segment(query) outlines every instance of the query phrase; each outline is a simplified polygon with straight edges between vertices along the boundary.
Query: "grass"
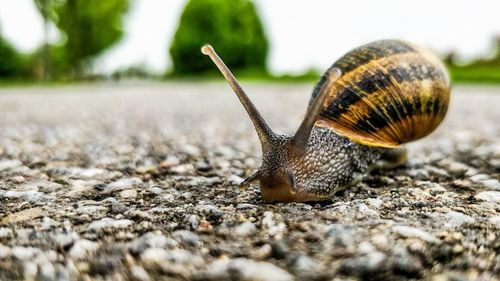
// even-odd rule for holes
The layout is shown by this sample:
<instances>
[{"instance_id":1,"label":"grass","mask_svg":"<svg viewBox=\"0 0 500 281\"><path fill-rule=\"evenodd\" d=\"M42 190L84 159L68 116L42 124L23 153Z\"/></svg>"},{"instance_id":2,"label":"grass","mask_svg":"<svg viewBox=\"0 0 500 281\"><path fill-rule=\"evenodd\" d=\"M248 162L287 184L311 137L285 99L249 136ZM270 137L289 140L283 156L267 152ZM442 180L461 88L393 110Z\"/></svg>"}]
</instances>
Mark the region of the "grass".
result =
<instances>
[{"instance_id":1,"label":"grass","mask_svg":"<svg viewBox=\"0 0 500 281\"><path fill-rule=\"evenodd\" d=\"M223 80L221 74L216 72L211 72L201 75L184 75L182 76L169 74L164 76L145 75L137 76L124 76L119 79L112 77L97 76L82 80L51 81L45 82L37 80L17 78L3 79L0 76L0 88L13 87L31 87L35 86L52 87L107 81L115 81L133 79L138 79L154 81L178 81L182 82ZM485 84L500 85L500 67L484 65L458 66L451 65L447 66L453 84ZM235 71L234 74L238 80L247 82L268 83L315 83L319 80L320 72L313 70L297 75L273 75L263 71L245 70L247 71Z\"/></svg>"},{"instance_id":2,"label":"grass","mask_svg":"<svg viewBox=\"0 0 500 281\"><path fill-rule=\"evenodd\" d=\"M480 65L476 66L465 66L461 67L453 66L448 66L448 68L451 78L454 83L482 84L500 84L500 68L489 66Z\"/></svg>"}]
</instances>

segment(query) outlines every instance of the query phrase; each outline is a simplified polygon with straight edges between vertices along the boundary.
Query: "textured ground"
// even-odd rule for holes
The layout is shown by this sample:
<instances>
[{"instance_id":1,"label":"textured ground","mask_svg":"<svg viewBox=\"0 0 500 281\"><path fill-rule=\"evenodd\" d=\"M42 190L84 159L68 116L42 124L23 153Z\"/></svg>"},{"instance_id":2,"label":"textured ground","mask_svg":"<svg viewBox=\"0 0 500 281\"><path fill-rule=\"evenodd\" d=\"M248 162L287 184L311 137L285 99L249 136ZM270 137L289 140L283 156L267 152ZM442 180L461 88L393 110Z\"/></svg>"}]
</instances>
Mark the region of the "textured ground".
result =
<instances>
[{"instance_id":1,"label":"textured ground","mask_svg":"<svg viewBox=\"0 0 500 281\"><path fill-rule=\"evenodd\" d=\"M359 185L323 204L267 204L262 202L257 186L242 191L235 185L259 165L260 150L256 135L242 109L225 84L132 84L81 86L53 88L0 89L0 280L359 280L363 279L386 280L426 279L435 280L498 280L500 267L500 88L455 88L449 114L444 124L432 136L409 146L411 160L405 167L392 171L374 173ZM300 122L312 85L249 85L248 91L273 128L282 132L293 132Z\"/></svg>"}]
</instances>

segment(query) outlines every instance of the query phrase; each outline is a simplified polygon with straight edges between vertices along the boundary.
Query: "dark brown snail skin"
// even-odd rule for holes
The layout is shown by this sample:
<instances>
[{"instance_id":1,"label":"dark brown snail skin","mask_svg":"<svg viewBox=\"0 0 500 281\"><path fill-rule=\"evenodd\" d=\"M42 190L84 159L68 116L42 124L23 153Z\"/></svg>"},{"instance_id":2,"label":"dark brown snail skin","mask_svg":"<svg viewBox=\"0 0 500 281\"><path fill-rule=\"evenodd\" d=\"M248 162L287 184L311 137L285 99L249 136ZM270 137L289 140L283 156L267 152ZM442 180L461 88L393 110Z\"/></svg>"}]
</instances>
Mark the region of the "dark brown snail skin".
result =
<instances>
[{"instance_id":1,"label":"dark brown snail skin","mask_svg":"<svg viewBox=\"0 0 500 281\"><path fill-rule=\"evenodd\" d=\"M400 145L419 139L429 134L439 125L446 115L450 96L450 85L448 75L442 63L429 51L410 43L397 40L381 40L364 45L350 51L333 64L322 77L314 89L308 108L306 116L294 136L278 135L272 131L245 93L232 74L210 45L202 46L202 53L210 56L237 95L250 117L261 143L263 154L261 167L243 182L242 187L258 180L264 201L293 202L320 201L329 199L337 192L355 184L373 169L398 167L406 162L406 149Z\"/></svg>"}]
</instances>

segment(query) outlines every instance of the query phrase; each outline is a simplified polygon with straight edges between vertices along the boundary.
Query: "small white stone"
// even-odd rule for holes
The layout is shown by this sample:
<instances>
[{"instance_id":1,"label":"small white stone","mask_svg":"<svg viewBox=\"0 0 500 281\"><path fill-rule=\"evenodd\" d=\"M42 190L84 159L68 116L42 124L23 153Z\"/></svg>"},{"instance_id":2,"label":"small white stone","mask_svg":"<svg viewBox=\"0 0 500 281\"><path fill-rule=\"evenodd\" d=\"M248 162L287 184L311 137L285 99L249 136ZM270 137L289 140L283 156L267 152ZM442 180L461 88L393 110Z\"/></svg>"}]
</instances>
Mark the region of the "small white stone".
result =
<instances>
[{"instance_id":1,"label":"small white stone","mask_svg":"<svg viewBox=\"0 0 500 281\"><path fill-rule=\"evenodd\" d=\"M460 226L465 223L471 223L475 222L475 219L472 217L462 213L461 212L451 211L446 214L448 220L447 224L451 227L456 227Z\"/></svg>"},{"instance_id":2,"label":"small white stone","mask_svg":"<svg viewBox=\"0 0 500 281\"><path fill-rule=\"evenodd\" d=\"M131 267L131 273L135 280L136 279L142 281L147 281L151 280L148 273L146 271L143 267L136 265L135 265Z\"/></svg>"},{"instance_id":3,"label":"small white stone","mask_svg":"<svg viewBox=\"0 0 500 281\"><path fill-rule=\"evenodd\" d=\"M70 169L70 176L71 178L84 179L91 179L102 175L106 173L106 170L95 168L86 169L77 167Z\"/></svg>"},{"instance_id":4,"label":"small white stone","mask_svg":"<svg viewBox=\"0 0 500 281\"><path fill-rule=\"evenodd\" d=\"M369 242L367 241L362 241L358 246L358 252L362 254L368 254L376 251L375 247Z\"/></svg>"},{"instance_id":5,"label":"small white stone","mask_svg":"<svg viewBox=\"0 0 500 281\"><path fill-rule=\"evenodd\" d=\"M495 225L499 226L500 224L500 215L496 215L498 216L494 216L489 219L490 222Z\"/></svg>"},{"instance_id":6,"label":"small white stone","mask_svg":"<svg viewBox=\"0 0 500 281\"><path fill-rule=\"evenodd\" d=\"M108 193L116 191L128 189L142 183L141 179L137 177L133 177L129 178L126 178L120 179L107 185L104 192Z\"/></svg>"},{"instance_id":7,"label":"small white stone","mask_svg":"<svg viewBox=\"0 0 500 281\"><path fill-rule=\"evenodd\" d=\"M248 221L241 224L235 228L235 234L238 236L249 236L255 233L257 229L254 223Z\"/></svg>"},{"instance_id":8,"label":"small white stone","mask_svg":"<svg viewBox=\"0 0 500 281\"><path fill-rule=\"evenodd\" d=\"M132 225L133 221L127 219L117 220L110 218L103 218L103 219L96 221L92 222L88 227L87 230L100 230L106 228L126 228Z\"/></svg>"},{"instance_id":9,"label":"small white stone","mask_svg":"<svg viewBox=\"0 0 500 281\"><path fill-rule=\"evenodd\" d=\"M238 185L242 183L244 180L244 179L236 175L231 175L230 177L229 175L228 182L234 185Z\"/></svg>"},{"instance_id":10,"label":"small white stone","mask_svg":"<svg viewBox=\"0 0 500 281\"><path fill-rule=\"evenodd\" d=\"M44 194L35 190L24 191L20 191L10 190L3 194L3 197L8 198L21 198L26 201L34 203L37 202L41 201L45 198Z\"/></svg>"},{"instance_id":11,"label":"small white stone","mask_svg":"<svg viewBox=\"0 0 500 281\"><path fill-rule=\"evenodd\" d=\"M95 214L106 213L108 209L109 208L107 208L103 206L89 205L87 206L82 206L76 209L76 212L79 214Z\"/></svg>"},{"instance_id":12,"label":"small white stone","mask_svg":"<svg viewBox=\"0 0 500 281\"><path fill-rule=\"evenodd\" d=\"M20 260L28 260L33 258L36 254L40 252L40 250L32 247L26 247L16 246L12 248L12 252L13 256Z\"/></svg>"},{"instance_id":13,"label":"small white stone","mask_svg":"<svg viewBox=\"0 0 500 281\"><path fill-rule=\"evenodd\" d=\"M493 190L500 191L500 182L498 180L494 179L487 179L489 180L485 180L481 181L481 185L482 184L487 188L490 190Z\"/></svg>"},{"instance_id":14,"label":"small white stone","mask_svg":"<svg viewBox=\"0 0 500 281\"><path fill-rule=\"evenodd\" d=\"M478 183L485 180L489 180L491 178L487 175L485 174L476 174L478 175L471 176L469 179L474 182Z\"/></svg>"},{"instance_id":15,"label":"small white stone","mask_svg":"<svg viewBox=\"0 0 500 281\"><path fill-rule=\"evenodd\" d=\"M475 198L479 200L497 203L500 203L500 192L498 191L485 191L481 192L476 195L475 194Z\"/></svg>"},{"instance_id":16,"label":"small white stone","mask_svg":"<svg viewBox=\"0 0 500 281\"><path fill-rule=\"evenodd\" d=\"M200 149L197 147L193 145L187 144L185 144L180 147L180 151L191 156L196 156L200 154Z\"/></svg>"},{"instance_id":17,"label":"small white stone","mask_svg":"<svg viewBox=\"0 0 500 281\"><path fill-rule=\"evenodd\" d=\"M175 173L180 174L186 174L190 172L194 171L194 166L191 164L182 164L184 165L180 165L172 167L170 170Z\"/></svg>"},{"instance_id":18,"label":"small white stone","mask_svg":"<svg viewBox=\"0 0 500 281\"><path fill-rule=\"evenodd\" d=\"M231 260L222 260L216 261L209 265L207 269L206 275L210 277L210 279L217 279L230 280L232 276L239 276L241 280L277 281L289 281L294 280L293 276L283 269L273 264L266 262L259 262L244 258L238 258Z\"/></svg>"},{"instance_id":19,"label":"small white stone","mask_svg":"<svg viewBox=\"0 0 500 281\"><path fill-rule=\"evenodd\" d=\"M23 264L23 272L25 280L34 280L38 273L38 267L35 263L31 262L26 262L24 263Z\"/></svg>"},{"instance_id":20,"label":"small white stone","mask_svg":"<svg viewBox=\"0 0 500 281\"><path fill-rule=\"evenodd\" d=\"M0 171L6 170L19 167L22 166L22 162L18 160L4 160L0 161Z\"/></svg>"},{"instance_id":21,"label":"small white stone","mask_svg":"<svg viewBox=\"0 0 500 281\"><path fill-rule=\"evenodd\" d=\"M82 239L74 243L69 252L68 255L74 259L82 259L86 257L97 250L99 246L99 244L90 240Z\"/></svg>"},{"instance_id":22,"label":"small white stone","mask_svg":"<svg viewBox=\"0 0 500 281\"><path fill-rule=\"evenodd\" d=\"M13 236L13 233L11 229L6 227L1 227L0 230L0 238L9 238Z\"/></svg>"},{"instance_id":23,"label":"small white stone","mask_svg":"<svg viewBox=\"0 0 500 281\"><path fill-rule=\"evenodd\" d=\"M369 205L377 209L378 209L383 205L383 201L377 198L369 198L366 200L368 204Z\"/></svg>"},{"instance_id":24,"label":"small white stone","mask_svg":"<svg viewBox=\"0 0 500 281\"><path fill-rule=\"evenodd\" d=\"M427 242L439 244L442 241L440 240L431 234L421 229L415 227L405 226L392 226L392 231L397 233L404 237L409 238L417 238Z\"/></svg>"},{"instance_id":25,"label":"small white stone","mask_svg":"<svg viewBox=\"0 0 500 281\"><path fill-rule=\"evenodd\" d=\"M3 245L0 242L0 260L3 259L9 258L12 254L12 252L11 248L8 247Z\"/></svg>"},{"instance_id":26,"label":"small white stone","mask_svg":"<svg viewBox=\"0 0 500 281\"><path fill-rule=\"evenodd\" d=\"M120 192L120 197L127 199L136 198L137 196L137 191L134 189L127 189L129 190L124 190Z\"/></svg>"}]
</instances>

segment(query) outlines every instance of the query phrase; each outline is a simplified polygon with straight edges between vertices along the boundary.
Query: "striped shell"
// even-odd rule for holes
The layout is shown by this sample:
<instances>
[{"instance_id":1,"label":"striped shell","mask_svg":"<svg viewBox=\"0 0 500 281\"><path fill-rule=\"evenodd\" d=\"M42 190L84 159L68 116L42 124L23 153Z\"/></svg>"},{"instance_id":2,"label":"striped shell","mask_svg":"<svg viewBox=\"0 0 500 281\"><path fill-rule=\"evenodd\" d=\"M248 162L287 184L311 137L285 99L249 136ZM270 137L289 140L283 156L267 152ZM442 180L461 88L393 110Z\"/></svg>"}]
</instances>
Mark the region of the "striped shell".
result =
<instances>
[{"instance_id":1,"label":"striped shell","mask_svg":"<svg viewBox=\"0 0 500 281\"><path fill-rule=\"evenodd\" d=\"M449 80L446 70L440 61L430 52L407 42L392 40L384 40L366 44L349 52L332 65L342 70L342 76L332 87L325 101L319 118L315 125L329 128L353 141L367 145L381 147L394 147L423 137L429 134L438 126L445 116L448 107L450 91ZM324 74L314 90L311 101L315 98L326 79Z\"/></svg>"}]
</instances>

